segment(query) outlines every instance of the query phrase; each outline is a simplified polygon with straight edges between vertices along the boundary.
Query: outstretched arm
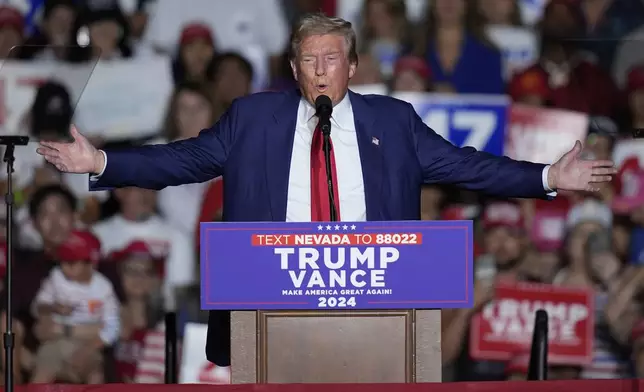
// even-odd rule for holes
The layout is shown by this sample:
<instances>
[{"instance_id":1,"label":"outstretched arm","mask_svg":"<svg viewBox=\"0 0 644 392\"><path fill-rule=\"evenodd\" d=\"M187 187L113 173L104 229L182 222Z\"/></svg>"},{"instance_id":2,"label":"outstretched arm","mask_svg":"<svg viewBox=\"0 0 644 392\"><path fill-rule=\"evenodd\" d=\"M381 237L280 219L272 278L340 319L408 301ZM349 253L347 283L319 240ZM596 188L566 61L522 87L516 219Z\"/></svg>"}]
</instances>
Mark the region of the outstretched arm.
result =
<instances>
[{"instance_id":1,"label":"outstretched arm","mask_svg":"<svg viewBox=\"0 0 644 392\"><path fill-rule=\"evenodd\" d=\"M237 105L233 104L230 108L214 126L201 132L198 137L192 138L163 145L153 145L121 150L101 152L105 161L103 171L94 176L90 176L90 190L103 190L118 187L136 186L136 187L159 190L166 187L207 181L222 174L225 163L235 139L237 111Z\"/></svg>"},{"instance_id":2,"label":"outstretched arm","mask_svg":"<svg viewBox=\"0 0 644 392\"><path fill-rule=\"evenodd\" d=\"M500 157L468 147L459 148L444 139L427 126L410 106L410 124L414 145L425 183L439 183L455 185L471 190L484 192L490 195L506 198L546 198L548 190L546 181L544 185L544 176L547 181L547 169L546 165L520 161L516 161L506 157Z\"/></svg>"}]
</instances>

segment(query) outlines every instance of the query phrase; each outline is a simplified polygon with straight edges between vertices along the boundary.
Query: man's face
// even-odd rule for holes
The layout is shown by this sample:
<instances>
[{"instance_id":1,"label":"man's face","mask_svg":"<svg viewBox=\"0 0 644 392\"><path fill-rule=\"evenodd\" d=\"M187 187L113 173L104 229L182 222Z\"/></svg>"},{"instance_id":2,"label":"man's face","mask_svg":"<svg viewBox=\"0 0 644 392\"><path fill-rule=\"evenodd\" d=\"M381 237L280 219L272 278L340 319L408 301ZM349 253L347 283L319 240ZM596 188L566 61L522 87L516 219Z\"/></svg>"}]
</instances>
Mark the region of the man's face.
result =
<instances>
[{"instance_id":1,"label":"man's face","mask_svg":"<svg viewBox=\"0 0 644 392\"><path fill-rule=\"evenodd\" d=\"M146 189L130 187L116 190L116 194L121 206L121 213L129 219L136 220L144 220L151 216L154 212L157 200L155 191Z\"/></svg>"},{"instance_id":2,"label":"man's face","mask_svg":"<svg viewBox=\"0 0 644 392\"><path fill-rule=\"evenodd\" d=\"M564 39L567 38L572 38L579 28L578 23L571 11L566 5L558 4L549 8L543 17L542 25L542 29L544 33Z\"/></svg>"},{"instance_id":3,"label":"man's face","mask_svg":"<svg viewBox=\"0 0 644 392\"><path fill-rule=\"evenodd\" d=\"M587 138L586 146L594 155L596 159L601 160L610 160L612 156L612 140L608 136L593 134Z\"/></svg>"},{"instance_id":4,"label":"man's face","mask_svg":"<svg viewBox=\"0 0 644 392\"><path fill-rule=\"evenodd\" d=\"M39 208L34 221L36 228L46 244L57 246L64 242L70 234L73 227L74 219L74 212L70 209L68 204L62 196L58 195L51 195L45 199Z\"/></svg>"},{"instance_id":5,"label":"man's face","mask_svg":"<svg viewBox=\"0 0 644 392\"><path fill-rule=\"evenodd\" d=\"M522 238L518 229L502 226L487 229L484 240L484 246L487 252L495 257L496 264L500 267L507 267L520 258L523 248Z\"/></svg>"},{"instance_id":6,"label":"man's face","mask_svg":"<svg viewBox=\"0 0 644 392\"><path fill-rule=\"evenodd\" d=\"M61 262L60 266L63 273L66 278L71 281L85 281L90 276L93 269L91 263L84 261L75 261L73 262Z\"/></svg>"},{"instance_id":7,"label":"man's face","mask_svg":"<svg viewBox=\"0 0 644 392\"><path fill-rule=\"evenodd\" d=\"M341 101L347 92L349 80L354 76L357 64L349 62L347 44L343 36L332 34L311 36L304 39L301 44L296 59L291 64L295 79L298 81L304 97L309 103L314 104L319 95L329 95L334 105Z\"/></svg>"}]
</instances>

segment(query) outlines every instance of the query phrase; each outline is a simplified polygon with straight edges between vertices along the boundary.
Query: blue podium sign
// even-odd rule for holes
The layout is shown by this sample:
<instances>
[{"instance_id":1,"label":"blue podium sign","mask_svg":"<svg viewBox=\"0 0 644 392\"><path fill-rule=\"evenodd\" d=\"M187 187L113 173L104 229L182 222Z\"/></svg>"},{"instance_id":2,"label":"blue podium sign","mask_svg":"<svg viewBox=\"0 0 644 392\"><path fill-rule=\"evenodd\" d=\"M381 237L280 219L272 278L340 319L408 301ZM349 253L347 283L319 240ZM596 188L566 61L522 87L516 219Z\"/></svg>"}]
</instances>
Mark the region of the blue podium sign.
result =
<instances>
[{"instance_id":1,"label":"blue podium sign","mask_svg":"<svg viewBox=\"0 0 644 392\"><path fill-rule=\"evenodd\" d=\"M278 223L201 223L201 304L203 309L236 310L358 309L435 308L467 308L473 305L473 221L406 221L402 222L334 222Z\"/></svg>"}]
</instances>

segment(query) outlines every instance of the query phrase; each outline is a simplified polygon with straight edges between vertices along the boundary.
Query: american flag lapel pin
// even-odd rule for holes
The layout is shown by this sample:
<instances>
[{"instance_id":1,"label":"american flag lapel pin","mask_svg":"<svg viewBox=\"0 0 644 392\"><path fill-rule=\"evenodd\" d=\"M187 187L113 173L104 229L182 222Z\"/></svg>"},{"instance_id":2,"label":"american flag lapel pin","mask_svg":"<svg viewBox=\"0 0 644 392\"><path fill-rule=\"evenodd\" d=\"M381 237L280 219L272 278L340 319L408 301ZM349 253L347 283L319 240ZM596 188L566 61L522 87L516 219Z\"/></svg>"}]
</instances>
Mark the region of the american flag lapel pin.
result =
<instances>
[{"instance_id":1,"label":"american flag lapel pin","mask_svg":"<svg viewBox=\"0 0 644 392\"><path fill-rule=\"evenodd\" d=\"M378 138L374 137L372 137L372 143L377 146L379 146L380 141L379 140Z\"/></svg>"}]
</instances>

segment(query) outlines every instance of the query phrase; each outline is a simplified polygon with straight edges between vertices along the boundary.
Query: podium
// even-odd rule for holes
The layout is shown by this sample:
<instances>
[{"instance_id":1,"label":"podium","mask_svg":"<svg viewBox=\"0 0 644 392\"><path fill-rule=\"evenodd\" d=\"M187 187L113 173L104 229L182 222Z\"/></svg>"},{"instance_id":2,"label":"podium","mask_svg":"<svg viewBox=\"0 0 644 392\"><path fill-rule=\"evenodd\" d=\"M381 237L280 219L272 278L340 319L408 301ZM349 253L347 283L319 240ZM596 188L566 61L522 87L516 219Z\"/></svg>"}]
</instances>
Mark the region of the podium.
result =
<instances>
[{"instance_id":1,"label":"podium","mask_svg":"<svg viewBox=\"0 0 644 392\"><path fill-rule=\"evenodd\" d=\"M231 317L231 367L233 383L382 383L441 382L440 310L361 310L352 311L233 311Z\"/></svg>"},{"instance_id":2,"label":"podium","mask_svg":"<svg viewBox=\"0 0 644 392\"><path fill-rule=\"evenodd\" d=\"M472 303L472 221L467 221L412 222L311 223L204 223L201 228L202 250L202 309L231 310L231 368L233 384L256 383L409 383L442 381L440 308L470 307Z\"/></svg>"}]
</instances>

